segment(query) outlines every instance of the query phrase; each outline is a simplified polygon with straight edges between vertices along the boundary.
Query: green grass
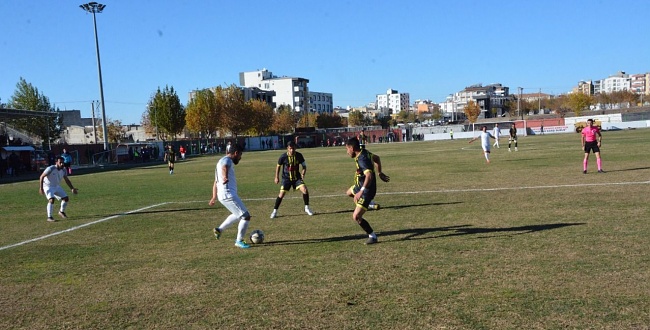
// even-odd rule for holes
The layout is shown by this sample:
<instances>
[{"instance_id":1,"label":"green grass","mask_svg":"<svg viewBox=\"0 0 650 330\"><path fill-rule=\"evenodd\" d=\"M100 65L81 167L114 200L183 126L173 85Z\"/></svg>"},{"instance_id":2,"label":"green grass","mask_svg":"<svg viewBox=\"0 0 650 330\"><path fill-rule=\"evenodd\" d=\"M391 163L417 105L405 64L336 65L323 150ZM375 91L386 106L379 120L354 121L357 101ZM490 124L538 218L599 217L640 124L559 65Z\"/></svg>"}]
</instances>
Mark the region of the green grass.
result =
<instances>
[{"instance_id":1,"label":"green grass","mask_svg":"<svg viewBox=\"0 0 650 330\"><path fill-rule=\"evenodd\" d=\"M209 207L216 156L197 157L177 164L176 173L170 177L164 165L70 177L80 194L71 197L67 220L47 224L44 197L39 195L37 181L0 185L3 204L0 220L0 248L56 233L60 234L0 250L0 328L35 329L192 329L272 328L284 329L648 329L650 317L650 257L648 253L650 172L648 130L604 132L603 159L605 174L595 174L595 156L591 156L590 173L583 176L579 134L520 137L519 152L507 152L507 140L501 139L501 149L493 149L491 165L486 165L479 144L464 140L370 145L368 149L381 156L385 172L391 176L391 183L378 183L381 210L368 212L365 217L379 234L380 244L364 246L365 234L352 219L353 202L343 194L351 184L355 166L342 147L301 149L309 164L307 180L315 217L305 215L299 192L290 192L282 203L279 219L268 219L279 187L272 182L279 151L247 152L236 169L240 195L253 215L250 229L263 229L267 242L244 251L234 247L235 227L229 228L218 242L210 231L228 215L222 206ZM107 220L76 228L103 219Z\"/></svg>"}]
</instances>

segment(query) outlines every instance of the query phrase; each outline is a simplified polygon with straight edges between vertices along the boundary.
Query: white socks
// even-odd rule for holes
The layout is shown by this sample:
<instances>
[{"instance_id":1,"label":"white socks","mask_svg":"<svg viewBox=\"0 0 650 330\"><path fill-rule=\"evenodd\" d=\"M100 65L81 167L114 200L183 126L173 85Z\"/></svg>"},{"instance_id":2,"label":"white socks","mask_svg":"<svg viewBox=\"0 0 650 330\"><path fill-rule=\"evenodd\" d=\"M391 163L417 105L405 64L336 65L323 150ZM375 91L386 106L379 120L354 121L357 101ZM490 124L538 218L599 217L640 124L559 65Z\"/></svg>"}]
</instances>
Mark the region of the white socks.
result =
<instances>
[{"instance_id":1,"label":"white socks","mask_svg":"<svg viewBox=\"0 0 650 330\"><path fill-rule=\"evenodd\" d=\"M243 241L246 234L247 229L249 224L249 221L247 220L242 220L244 219L240 220L238 227L238 231L237 240L239 241Z\"/></svg>"},{"instance_id":2,"label":"white socks","mask_svg":"<svg viewBox=\"0 0 650 330\"><path fill-rule=\"evenodd\" d=\"M52 217L52 213L54 206L53 204L48 202L47 205L47 215L48 217Z\"/></svg>"}]
</instances>

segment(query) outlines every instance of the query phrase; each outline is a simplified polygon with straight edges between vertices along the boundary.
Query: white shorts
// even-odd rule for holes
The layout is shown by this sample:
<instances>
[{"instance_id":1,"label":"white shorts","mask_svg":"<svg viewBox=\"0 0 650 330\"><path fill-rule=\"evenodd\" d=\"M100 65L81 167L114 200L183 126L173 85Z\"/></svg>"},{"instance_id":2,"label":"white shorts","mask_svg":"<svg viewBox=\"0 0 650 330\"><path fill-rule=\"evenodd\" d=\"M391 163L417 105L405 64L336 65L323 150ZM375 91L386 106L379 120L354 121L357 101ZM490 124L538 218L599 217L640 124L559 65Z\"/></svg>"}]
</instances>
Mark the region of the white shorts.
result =
<instances>
[{"instance_id":1,"label":"white shorts","mask_svg":"<svg viewBox=\"0 0 650 330\"><path fill-rule=\"evenodd\" d=\"M241 200L237 195L234 195L229 198L225 199L219 199L219 202L234 215L241 219L243 219L250 216L249 212Z\"/></svg>"},{"instance_id":2,"label":"white shorts","mask_svg":"<svg viewBox=\"0 0 650 330\"><path fill-rule=\"evenodd\" d=\"M490 152L490 146L489 144L487 145L482 145L482 150L483 148L484 152Z\"/></svg>"},{"instance_id":3,"label":"white shorts","mask_svg":"<svg viewBox=\"0 0 650 330\"><path fill-rule=\"evenodd\" d=\"M48 187L44 188L44 192L46 197L48 200L54 198L58 200L68 197L68 196L65 191L61 186L57 186L53 187Z\"/></svg>"}]
</instances>

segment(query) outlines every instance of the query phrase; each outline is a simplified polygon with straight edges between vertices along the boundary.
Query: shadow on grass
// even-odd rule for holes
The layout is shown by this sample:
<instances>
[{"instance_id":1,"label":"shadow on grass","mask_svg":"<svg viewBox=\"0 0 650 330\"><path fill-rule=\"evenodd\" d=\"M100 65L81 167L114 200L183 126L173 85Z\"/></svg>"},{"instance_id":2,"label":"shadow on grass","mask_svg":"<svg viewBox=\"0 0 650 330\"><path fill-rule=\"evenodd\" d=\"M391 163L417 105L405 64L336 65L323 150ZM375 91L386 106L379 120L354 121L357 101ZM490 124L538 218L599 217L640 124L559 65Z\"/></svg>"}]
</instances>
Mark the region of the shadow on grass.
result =
<instances>
[{"instance_id":1,"label":"shadow on grass","mask_svg":"<svg viewBox=\"0 0 650 330\"><path fill-rule=\"evenodd\" d=\"M427 206L448 205L459 204L463 202L449 202L447 203L432 203L412 204L404 205L386 206L382 206L379 210L385 210L392 209L396 210L405 208ZM351 216L354 211L354 208L350 208L352 209L326 212L316 212L315 215L339 214L348 214ZM304 214L298 211L291 214L285 215L281 214L278 218L289 217L304 216ZM372 213L377 212L374 210L366 211Z\"/></svg>"},{"instance_id":2,"label":"shadow on grass","mask_svg":"<svg viewBox=\"0 0 650 330\"><path fill-rule=\"evenodd\" d=\"M188 208L182 208L163 210L149 210L139 211L127 213L118 213L106 215L105 214L101 215L95 215L95 217L103 217L124 216L128 216L146 214L170 213L183 212L192 211L207 210L214 209L213 207L207 206L206 207Z\"/></svg>"},{"instance_id":3,"label":"shadow on grass","mask_svg":"<svg viewBox=\"0 0 650 330\"><path fill-rule=\"evenodd\" d=\"M635 168L623 169L611 170L607 170L606 173L613 172L623 172L630 171L645 170L650 169L650 167L637 167Z\"/></svg>"},{"instance_id":4,"label":"shadow on grass","mask_svg":"<svg viewBox=\"0 0 650 330\"><path fill-rule=\"evenodd\" d=\"M431 239L448 237L466 235L474 235L489 234L475 238L488 238L526 234L571 226L583 225L586 223L554 223L552 224L544 224L523 226L496 228L489 228L473 227L470 225L463 225L443 227L421 228L414 228L391 231L382 231L378 232L380 243L384 242L424 239ZM304 244L335 242L366 239L367 235L355 235L299 240L274 241L266 243L265 245L281 245ZM442 235L434 235L442 231ZM393 238L391 236L400 236Z\"/></svg>"}]
</instances>

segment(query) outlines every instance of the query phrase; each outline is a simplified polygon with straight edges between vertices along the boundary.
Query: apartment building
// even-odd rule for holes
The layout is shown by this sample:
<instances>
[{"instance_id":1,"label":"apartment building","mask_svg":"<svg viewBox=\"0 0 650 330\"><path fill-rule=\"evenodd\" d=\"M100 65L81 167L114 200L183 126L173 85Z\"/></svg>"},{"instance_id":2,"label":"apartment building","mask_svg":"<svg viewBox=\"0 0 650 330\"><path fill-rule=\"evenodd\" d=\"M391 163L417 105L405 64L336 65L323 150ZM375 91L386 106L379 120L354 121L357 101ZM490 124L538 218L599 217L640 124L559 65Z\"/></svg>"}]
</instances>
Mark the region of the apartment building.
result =
<instances>
[{"instance_id":1,"label":"apartment building","mask_svg":"<svg viewBox=\"0 0 650 330\"><path fill-rule=\"evenodd\" d=\"M320 114L325 113L331 115L333 112L333 100L332 93L314 92L309 92L309 96L310 112Z\"/></svg>"},{"instance_id":2,"label":"apartment building","mask_svg":"<svg viewBox=\"0 0 650 330\"><path fill-rule=\"evenodd\" d=\"M632 91L638 94L643 94L648 95L648 91L647 78L648 74L634 74L630 76L630 83L631 91Z\"/></svg>"},{"instance_id":3,"label":"apartment building","mask_svg":"<svg viewBox=\"0 0 650 330\"><path fill-rule=\"evenodd\" d=\"M377 94L376 97L377 109L380 110L384 109L388 109L388 113L394 115L398 114L401 110L408 111L410 106L410 97L409 93L400 93L396 90L392 89L388 89L385 94Z\"/></svg>"},{"instance_id":4,"label":"apartment building","mask_svg":"<svg viewBox=\"0 0 650 330\"><path fill-rule=\"evenodd\" d=\"M248 72L240 72L240 86L254 88L255 87L265 91L274 91L273 101L276 109L282 105L289 106L297 112L302 112L311 109L309 102L310 98L308 84L310 80L298 77L289 77L285 76L281 77L276 76L266 69Z\"/></svg>"},{"instance_id":5,"label":"apartment building","mask_svg":"<svg viewBox=\"0 0 650 330\"><path fill-rule=\"evenodd\" d=\"M629 74L621 71L609 77L602 80L600 84L600 88L599 93L609 93L619 91L625 91L631 89L630 81L631 82Z\"/></svg>"}]
</instances>

